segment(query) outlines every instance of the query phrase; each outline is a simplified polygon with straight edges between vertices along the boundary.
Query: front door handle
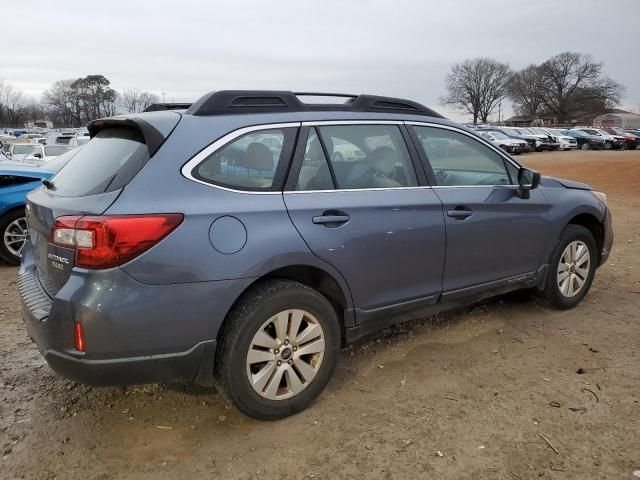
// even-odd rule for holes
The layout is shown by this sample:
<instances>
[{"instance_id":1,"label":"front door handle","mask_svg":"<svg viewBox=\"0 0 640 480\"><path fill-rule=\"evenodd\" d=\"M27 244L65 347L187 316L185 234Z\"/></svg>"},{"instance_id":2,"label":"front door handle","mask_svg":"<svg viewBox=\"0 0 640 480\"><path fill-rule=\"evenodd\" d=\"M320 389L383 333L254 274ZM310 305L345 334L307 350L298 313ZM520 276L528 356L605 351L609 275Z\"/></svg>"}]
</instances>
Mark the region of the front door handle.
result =
<instances>
[{"instance_id":1,"label":"front door handle","mask_svg":"<svg viewBox=\"0 0 640 480\"><path fill-rule=\"evenodd\" d=\"M473 212L472 211L462 207L456 207L456 208L447 212L447 216L457 219L462 220L467 218L471 216Z\"/></svg>"}]
</instances>

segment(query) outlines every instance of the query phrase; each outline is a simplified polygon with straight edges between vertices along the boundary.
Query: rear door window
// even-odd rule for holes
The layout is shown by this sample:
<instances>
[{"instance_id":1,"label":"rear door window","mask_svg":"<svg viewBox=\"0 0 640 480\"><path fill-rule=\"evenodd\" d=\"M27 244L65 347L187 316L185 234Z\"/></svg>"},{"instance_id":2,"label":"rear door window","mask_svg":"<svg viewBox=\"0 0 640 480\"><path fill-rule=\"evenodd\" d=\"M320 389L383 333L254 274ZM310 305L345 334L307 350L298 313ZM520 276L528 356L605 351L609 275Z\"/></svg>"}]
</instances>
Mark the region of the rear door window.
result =
<instances>
[{"instance_id":1,"label":"rear door window","mask_svg":"<svg viewBox=\"0 0 640 480\"><path fill-rule=\"evenodd\" d=\"M103 129L72 158L67 165L51 180L56 188L49 190L51 194L61 196L85 196L101 194L117 190L125 186L140 170L149 159L149 153L142 134L136 129L128 127L109 127Z\"/></svg>"},{"instance_id":2,"label":"rear door window","mask_svg":"<svg viewBox=\"0 0 640 480\"><path fill-rule=\"evenodd\" d=\"M301 190L322 190L331 188L335 185L336 189L359 189L409 187L418 185L415 171L400 129L395 125L372 125L349 125L321 126L311 130L306 147L306 151L296 189Z\"/></svg>"}]
</instances>

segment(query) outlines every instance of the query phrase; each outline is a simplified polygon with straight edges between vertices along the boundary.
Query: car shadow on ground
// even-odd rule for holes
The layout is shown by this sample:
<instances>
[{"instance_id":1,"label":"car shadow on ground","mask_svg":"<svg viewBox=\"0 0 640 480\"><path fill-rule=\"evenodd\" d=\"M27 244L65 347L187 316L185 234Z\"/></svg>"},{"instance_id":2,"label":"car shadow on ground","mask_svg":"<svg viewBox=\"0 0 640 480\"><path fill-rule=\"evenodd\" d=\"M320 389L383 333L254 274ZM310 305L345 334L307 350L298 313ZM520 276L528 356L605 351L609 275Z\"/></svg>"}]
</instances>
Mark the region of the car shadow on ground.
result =
<instances>
[{"instance_id":1,"label":"car shadow on ground","mask_svg":"<svg viewBox=\"0 0 640 480\"><path fill-rule=\"evenodd\" d=\"M502 307L521 307L529 305L539 308L532 296L532 290L517 290L468 305L450 309L432 316L408 321L374 332L343 348L341 354L342 361L354 352L373 344L384 342L392 345L400 342L410 335L415 334L418 328L425 328L438 329L455 326L463 323L468 320L468 315L478 311L490 311ZM206 387L190 383L161 384L167 390L189 396L218 395L217 389L213 387ZM339 376L331 383L340 382ZM339 361L336 370L340 370L341 361Z\"/></svg>"}]
</instances>

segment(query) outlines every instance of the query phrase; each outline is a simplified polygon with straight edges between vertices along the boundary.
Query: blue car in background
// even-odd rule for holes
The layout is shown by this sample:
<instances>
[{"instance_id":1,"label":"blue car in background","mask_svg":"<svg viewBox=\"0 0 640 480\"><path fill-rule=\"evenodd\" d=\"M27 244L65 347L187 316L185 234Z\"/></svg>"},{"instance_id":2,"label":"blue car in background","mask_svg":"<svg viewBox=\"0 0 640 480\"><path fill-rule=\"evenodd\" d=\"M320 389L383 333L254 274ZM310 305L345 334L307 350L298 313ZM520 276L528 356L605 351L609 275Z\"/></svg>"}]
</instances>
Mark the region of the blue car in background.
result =
<instances>
[{"instance_id":1,"label":"blue car in background","mask_svg":"<svg viewBox=\"0 0 640 480\"><path fill-rule=\"evenodd\" d=\"M28 230L25 215L26 194L42 185L42 181L50 178L62 168L77 153L78 149L69 151L40 167L25 164L20 162L0 161L0 259L12 265L19 265L21 253L28 236Z\"/></svg>"}]
</instances>

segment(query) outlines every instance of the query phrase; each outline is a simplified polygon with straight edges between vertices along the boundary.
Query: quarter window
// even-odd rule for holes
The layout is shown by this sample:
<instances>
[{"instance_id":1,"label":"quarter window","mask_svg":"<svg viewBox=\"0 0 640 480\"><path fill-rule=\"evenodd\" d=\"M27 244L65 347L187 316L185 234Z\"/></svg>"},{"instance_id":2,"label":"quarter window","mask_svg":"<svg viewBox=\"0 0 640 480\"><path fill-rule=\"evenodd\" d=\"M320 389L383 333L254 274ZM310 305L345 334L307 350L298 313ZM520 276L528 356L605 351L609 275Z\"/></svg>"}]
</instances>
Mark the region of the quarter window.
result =
<instances>
[{"instance_id":1,"label":"quarter window","mask_svg":"<svg viewBox=\"0 0 640 480\"><path fill-rule=\"evenodd\" d=\"M217 150L202 161L193 172L194 176L201 180L219 185L248 190L273 190L278 188L286 171L291 150L290 146L295 135L295 128L284 128L255 131L247 134Z\"/></svg>"},{"instance_id":2,"label":"quarter window","mask_svg":"<svg viewBox=\"0 0 640 480\"><path fill-rule=\"evenodd\" d=\"M317 127L311 131L307 142L305 155L296 189L301 190L313 190L334 188L341 189L386 188L415 186L418 184L408 151L399 128L395 125L375 125L341 125Z\"/></svg>"},{"instance_id":3,"label":"quarter window","mask_svg":"<svg viewBox=\"0 0 640 480\"><path fill-rule=\"evenodd\" d=\"M503 158L496 152L469 136L450 130L433 127L422 127L416 126L414 128L434 173L438 186L512 185L511 179Z\"/></svg>"}]
</instances>

